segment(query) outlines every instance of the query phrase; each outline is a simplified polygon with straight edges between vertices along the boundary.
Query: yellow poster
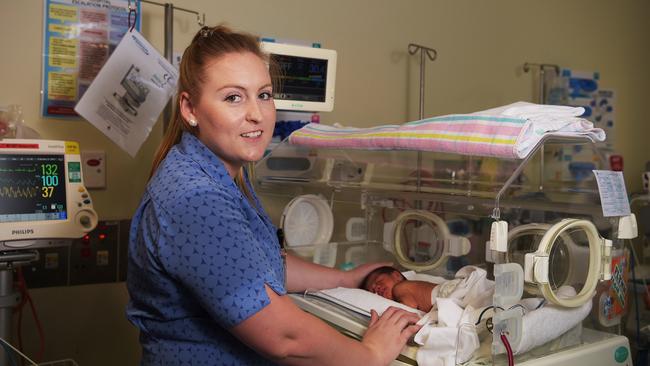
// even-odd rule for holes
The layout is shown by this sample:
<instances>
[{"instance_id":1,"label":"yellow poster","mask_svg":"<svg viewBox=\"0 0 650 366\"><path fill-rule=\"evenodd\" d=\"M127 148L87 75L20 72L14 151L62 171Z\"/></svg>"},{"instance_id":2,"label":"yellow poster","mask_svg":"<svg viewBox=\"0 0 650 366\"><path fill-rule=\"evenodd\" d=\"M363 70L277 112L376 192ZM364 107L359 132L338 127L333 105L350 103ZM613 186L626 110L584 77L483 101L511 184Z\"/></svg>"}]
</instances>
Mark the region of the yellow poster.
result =
<instances>
[{"instance_id":1,"label":"yellow poster","mask_svg":"<svg viewBox=\"0 0 650 366\"><path fill-rule=\"evenodd\" d=\"M78 41L75 39L71 39L51 37L50 39L50 43L49 66L53 67L72 68L77 68L77 55Z\"/></svg>"},{"instance_id":2,"label":"yellow poster","mask_svg":"<svg viewBox=\"0 0 650 366\"><path fill-rule=\"evenodd\" d=\"M77 7L60 4L51 3L49 9L49 18L59 20L65 22L78 22L77 15Z\"/></svg>"},{"instance_id":3,"label":"yellow poster","mask_svg":"<svg viewBox=\"0 0 650 366\"><path fill-rule=\"evenodd\" d=\"M65 100L76 100L76 78L74 74L54 72L48 72L48 93L52 99Z\"/></svg>"},{"instance_id":4,"label":"yellow poster","mask_svg":"<svg viewBox=\"0 0 650 366\"><path fill-rule=\"evenodd\" d=\"M72 25L56 24L50 24L48 29L50 33L57 33L64 37L70 38L71 37L77 36L78 32L77 33L78 28L77 27Z\"/></svg>"}]
</instances>

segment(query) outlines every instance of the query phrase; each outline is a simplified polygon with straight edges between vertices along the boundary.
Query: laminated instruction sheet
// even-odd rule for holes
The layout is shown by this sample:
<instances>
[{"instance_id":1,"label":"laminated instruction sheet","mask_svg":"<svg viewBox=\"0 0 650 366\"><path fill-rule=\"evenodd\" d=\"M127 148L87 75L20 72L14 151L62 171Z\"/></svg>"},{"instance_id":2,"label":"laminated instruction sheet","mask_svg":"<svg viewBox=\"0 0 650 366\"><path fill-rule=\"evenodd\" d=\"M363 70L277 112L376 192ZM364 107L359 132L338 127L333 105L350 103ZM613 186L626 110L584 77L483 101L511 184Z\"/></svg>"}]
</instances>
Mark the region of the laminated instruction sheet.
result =
<instances>
[{"instance_id":1,"label":"laminated instruction sheet","mask_svg":"<svg viewBox=\"0 0 650 366\"><path fill-rule=\"evenodd\" d=\"M166 104L174 93L179 73L140 33L134 30L127 33L76 106L75 111L88 121L129 154L134 157L149 134Z\"/></svg>"}]
</instances>

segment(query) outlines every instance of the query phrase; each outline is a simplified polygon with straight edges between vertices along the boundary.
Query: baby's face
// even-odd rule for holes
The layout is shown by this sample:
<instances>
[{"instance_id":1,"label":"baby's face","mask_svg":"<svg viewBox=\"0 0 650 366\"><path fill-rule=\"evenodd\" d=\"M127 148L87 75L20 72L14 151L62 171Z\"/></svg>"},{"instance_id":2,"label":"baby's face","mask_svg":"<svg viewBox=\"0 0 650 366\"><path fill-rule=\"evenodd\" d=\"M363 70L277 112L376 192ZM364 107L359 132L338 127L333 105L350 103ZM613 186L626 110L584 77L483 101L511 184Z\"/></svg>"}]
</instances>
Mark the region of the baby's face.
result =
<instances>
[{"instance_id":1,"label":"baby's face","mask_svg":"<svg viewBox=\"0 0 650 366\"><path fill-rule=\"evenodd\" d=\"M393 295L392 290L395 285L404 280L398 272L394 272L392 273L373 274L369 277L367 283L366 290L372 292L388 299L393 299Z\"/></svg>"}]
</instances>

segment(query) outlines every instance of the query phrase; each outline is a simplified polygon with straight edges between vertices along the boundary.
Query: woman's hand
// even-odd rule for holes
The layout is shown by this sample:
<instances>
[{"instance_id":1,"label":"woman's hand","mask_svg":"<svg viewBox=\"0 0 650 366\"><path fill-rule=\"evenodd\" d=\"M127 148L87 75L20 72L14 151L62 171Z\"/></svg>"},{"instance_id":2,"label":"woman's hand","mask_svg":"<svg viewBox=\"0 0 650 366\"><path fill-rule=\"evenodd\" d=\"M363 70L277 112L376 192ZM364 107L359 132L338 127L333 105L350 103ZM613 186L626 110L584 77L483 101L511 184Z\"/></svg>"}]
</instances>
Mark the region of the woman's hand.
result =
<instances>
[{"instance_id":1,"label":"woman's hand","mask_svg":"<svg viewBox=\"0 0 650 366\"><path fill-rule=\"evenodd\" d=\"M374 310L371 311L371 320L367 330L363 337L362 344L367 347L372 355L374 355L379 364L387 365L397 357L409 338L413 336L422 326L414 324L420 319L417 315L413 313L393 307L389 307L380 318Z\"/></svg>"},{"instance_id":2,"label":"woman's hand","mask_svg":"<svg viewBox=\"0 0 650 366\"><path fill-rule=\"evenodd\" d=\"M351 270L344 273L344 275L342 287L353 288L359 288L361 285L364 278L371 272L376 269L380 267L394 265L390 262L378 262L374 263L370 263L361 265Z\"/></svg>"}]
</instances>

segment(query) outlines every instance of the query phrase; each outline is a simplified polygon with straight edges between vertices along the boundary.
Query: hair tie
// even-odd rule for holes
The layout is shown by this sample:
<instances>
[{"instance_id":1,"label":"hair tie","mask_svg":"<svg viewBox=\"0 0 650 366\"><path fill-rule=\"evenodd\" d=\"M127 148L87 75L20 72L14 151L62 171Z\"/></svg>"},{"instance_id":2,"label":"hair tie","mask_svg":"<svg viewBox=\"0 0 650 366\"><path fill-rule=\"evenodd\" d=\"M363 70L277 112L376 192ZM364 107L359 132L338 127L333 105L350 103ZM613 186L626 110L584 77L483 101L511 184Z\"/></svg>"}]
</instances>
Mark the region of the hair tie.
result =
<instances>
[{"instance_id":1,"label":"hair tie","mask_svg":"<svg viewBox=\"0 0 650 366\"><path fill-rule=\"evenodd\" d=\"M207 26L203 26L200 31L201 36L205 38L209 37L212 35L213 31L213 29Z\"/></svg>"}]
</instances>

